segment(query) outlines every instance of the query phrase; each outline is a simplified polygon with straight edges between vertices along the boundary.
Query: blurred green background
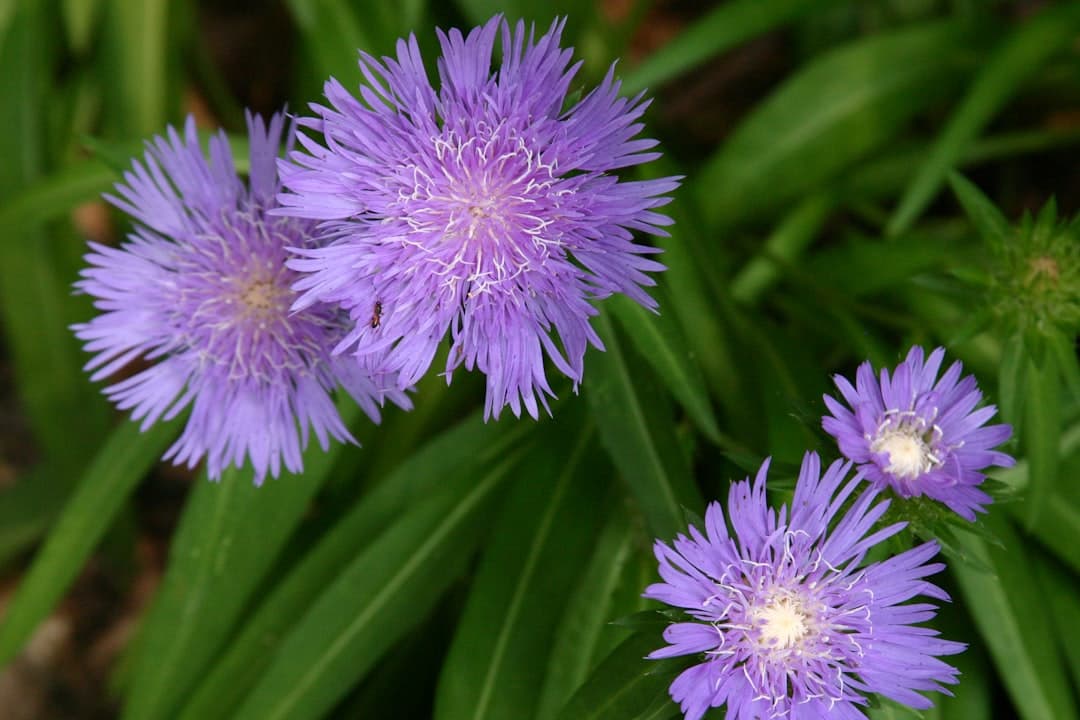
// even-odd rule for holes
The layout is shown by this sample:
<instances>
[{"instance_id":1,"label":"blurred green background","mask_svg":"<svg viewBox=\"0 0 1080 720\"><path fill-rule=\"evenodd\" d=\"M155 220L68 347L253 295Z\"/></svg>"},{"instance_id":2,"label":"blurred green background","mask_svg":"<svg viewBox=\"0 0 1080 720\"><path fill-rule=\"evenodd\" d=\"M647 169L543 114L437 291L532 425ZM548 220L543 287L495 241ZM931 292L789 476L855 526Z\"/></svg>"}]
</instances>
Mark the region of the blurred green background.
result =
<instances>
[{"instance_id":1,"label":"blurred green background","mask_svg":"<svg viewBox=\"0 0 1080 720\"><path fill-rule=\"evenodd\" d=\"M769 454L788 478L806 448L837 455L819 425L831 372L850 373L862 359L893 367L911 344L943 345L971 371L1017 432L1010 449L1022 461L994 485L1003 498L974 532L926 510L911 517L921 534L942 536L950 568L941 581L955 598L936 623L949 638L969 642L956 695L921 718L1076 719L1080 681L1080 390L1075 319L1052 309L1037 317L1010 299L1044 291L1026 272L1045 249L1019 219L1055 198L1059 218L1072 218L1080 200L1080 2L960 0L555 0L317 0L189 2L159 0L0 0L0 561L1 565L0 718L398 718L559 720L678 717L665 691L670 677L641 660L658 638L610 622L649 606L638 595L656 577L650 541L669 537ZM229 472L220 484L157 461L178 430L161 425L144 434L111 409L80 368L86 359L67 327L91 315L89 299L71 293L88 239L118 243L129 222L99 201L147 138L194 112L202 129L243 133L243 110L305 112L329 75L357 87L356 49L391 54L396 39L414 31L432 71L437 51L434 27L472 27L497 12L547 25L556 14L569 16L564 40L585 61L575 86L587 91L617 58L625 93L650 92L646 135L659 138L666 156L642 172L687 176L671 207L672 236L658 239L668 271L658 276L659 317L620 297L604 301L595 323L608 352L589 351L580 396L561 382L552 420L480 422L483 382L465 373L424 379L411 414L390 409L377 429L345 409L363 446L308 452L305 474L251 487L250 470ZM1076 233L1047 220L1056 250L1077 260ZM1063 266L1051 290L1075 305L1080 288ZM871 710L874 720L912 716L887 703Z\"/></svg>"}]
</instances>

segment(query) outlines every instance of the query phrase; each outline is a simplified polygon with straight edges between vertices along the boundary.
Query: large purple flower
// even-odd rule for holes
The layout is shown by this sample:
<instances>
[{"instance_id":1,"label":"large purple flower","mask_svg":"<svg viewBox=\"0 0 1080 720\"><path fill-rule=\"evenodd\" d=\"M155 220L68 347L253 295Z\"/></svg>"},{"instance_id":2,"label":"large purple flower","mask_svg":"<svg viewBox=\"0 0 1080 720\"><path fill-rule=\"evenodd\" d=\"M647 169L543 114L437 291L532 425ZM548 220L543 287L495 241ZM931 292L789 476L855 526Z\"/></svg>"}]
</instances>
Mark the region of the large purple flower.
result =
<instances>
[{"instance_id":1,"label":"large purple flower","mask_svg":"<svg viewBox=\"0 0 1080 720\"><path fill-rule=\"evenodd\" d=\"M445 369L448 379L455 367L477 368L487 376L486 415L497 415L504 406L536 416L551 391L544 370L544 355L576 384L582 377L586 345L602 346L588 319L597 312L589 301L621 291L650 309L656 305L641 287L655 284L644 272L664 269L648 256L657 250L634 242L632 230L658 234L671 220L653 210L666 203L679 178L621 182L612 171L656 159L653 140L636 138L646 101L622 98L612 70L596 89L571 105L567 97L580 62L570 65L572 52L559 46L563 22L557 20L539 40L521 22L514 29L499 15L464 37L458 30L439 32L438 91L431 86L415 37L397 42L397 58L360 57L365 80L358 101L333 78L325 84L329 107L313 106L320 118L300 121L323 134L326 147L301 137L306 152L294 152L281 166L284 213L323 220L330 243L324 247L300 249L290 266L307 274L294 287L304 292L295 306L300 310L318 302L336 303L348 310L356 324L336 350L384 357L385 368L399 373L402 386L416 382L428 369L439 344L449 331L452 342ZM492 70L493 47L501 36L501 62Z\"/></svg>"},{"instance_id":2,"label":"large purple flower","mask_svg":"<svg viewBox=\"0 0 1080 720\"><path fill-rule=\"evenodd\" d=\"M669 546L660 541L654 546L663 582L648 587L645 596L685 610L691 621L669 625L663 636L670 645L649 655L651 659L700 654L701 661L678 676L669 689L688 720L700 720L710 707L725 706L728 720L816 720L827 717L865 720L866 694L877 693L914 708L929 708L932 703L919 692L946 691L941 684L955 684L958 671L936 657L960 652L966 646L938 638L935 630L918 625L937 614L932 603L906 603L919 594L947 601L947 594L923 578L940 571L945 565L927 562L939 551L935 542L927 543L881 562L864 564L866 552L904 527L902 522L873 532L889 501L874 504L878 492L871 487L840 512L862 478L846 480L851 464L837 461L821 476L818 455L809 452L804 458L791 508L770 509L766 497L767 460L753 481L734 482L729 492L727 525L719 502L707 508L704 535L693 527Z\"/></svg>"},{"instance_id":3,"label":"large purple flower","mask_svg":"<svg viewBox=\"0 0 1080 720\"><path fill-rule=\"evenodd\" d=\"M1008 467L1014 464L1013 457L993 449L1011 437L1011 426L1004 424L984 426L997 412L993 404L976 409L982 397L971 374L961 379L962 363L954 362L939 380L938 376L945 350L937 347L924 362L924 350L916 345L891 376L884 368L876 380L871 363L865 362L857 369L855 386L839 375L833 379L851 410L829 396L823 397L831 416L823 417L823 429L837 439L841 452L857 464L870 481L880 486L889 485L902 498L924 495L941 502L966 519L974 520L976 511L983 512L992 499L978 487L986 477L981 471L990 466Z\"/></svg>"},{"instance_id":4,"label":"large purple flower","mask_svg":"<svg viewBox=\"0 0 1080 720\"><path fill-rule=\"evenodd\" d=\"M141 223L119 250L94 243L77 288L93 297L101 314L73 329L94 356L87 365L96 381L142 357L152 365L106 389L106 394L145 428L161 418L172 418L191 405L190 419L165 458L193 465L206 456L209 477L218 479L224 467L251 459L258 485L268 472L276 478L282 463L293 473L302 470L302 452L311 429L325 449L329 438L352 440L332 401L330 393L339 383L376 422L384 395L406 408L410 403L395 381L385 391L355 358L331 357L330 349L349 333L352 323L340 309L315 303L293 313L295 272L286 267L287 247L311 248L314 244L314 222L270 215L280 190L275 164L284 131L283 116L275 115L268 124L250 115L250 186L245 186L233 164L226 136L222 132L211 139L209 163L200 149L193 120L189 116L182 139L174 129L148 144L142 163L136 160L109 201Z\"/></svg>"}]
</instances>

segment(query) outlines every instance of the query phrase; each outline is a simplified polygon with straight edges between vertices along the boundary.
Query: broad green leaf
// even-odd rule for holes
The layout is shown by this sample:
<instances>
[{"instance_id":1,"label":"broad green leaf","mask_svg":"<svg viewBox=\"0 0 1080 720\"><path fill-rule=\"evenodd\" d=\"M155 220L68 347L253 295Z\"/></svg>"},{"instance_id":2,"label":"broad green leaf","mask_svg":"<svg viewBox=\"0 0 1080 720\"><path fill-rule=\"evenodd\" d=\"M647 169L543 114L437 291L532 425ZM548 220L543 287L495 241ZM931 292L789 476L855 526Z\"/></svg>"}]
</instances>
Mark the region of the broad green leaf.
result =
<instances>
[{"instance_id":1,"label":"broad green leaf","mask_svg":"<svg viewBox=\"0 0 1080 720\"><path fill-rule=\"evenodd\" d=\"M990 512L984 521L995 535L1001 539L1005 549L992 547L973 535L964 534L957 537L966 549L994 570L994 575L976 570L963 563L954 564L951 568L959 584L964 600L997 667L998 673L1023 720L1075 720L1078 716L1054 641L1053 630L1046 615L1032 610L1043 606L1044 601L1033 573L1033 567L1021 537L1001 514Z\"/></svg>"},{"instance_id":2,"label":"broad green leaf","mask_svg":"<svg viewBox=\"0 0 1080 720\"><path fill-rule=\"evenodd\" d=\"M497 720L513 716L525 720L534 713L546 665L540 660L548 656L561 613L594 544L610 474L602 459L589 451L596 444L593 428L570 422L571 431L543 437L541 452L529 462L529 471L517 477L505 504L501 507L439 679L434 716L437 720Z\"/></svg>"},{"instance_id":3,"label":"broad green leaf","mask_svg":"<svg viewBox=\"0 0 1080 720\"><path fill-rule=\"evenodd\" d=\"M941 720L984 720L992 716L998 688L986 654L970 647L966 652L947 657L945 661L960 670L960 680L958 685L949 687L953 694L951 697L938 694L930 695ZM959 639L946 630L944 635L951 639ZM966 613L964 609L957 607L955 612Z\"/></svg>"},{"instance_id":4,"label":"broad green leaf","mask_svg":"<svg viewBox=\"0 0 1080 720\"><path fill-rule=\"evenodd\" d=\"M308 508L309 501L321 485L343 446L335 442L326 453L314 442L304 455L304 473L297 475L287 473L256 488L250 466L225 472L220 482L209 482L202 473L196 481L171 545L168 570L134 646L136 664L123 717L147 720L170 715L204 672L206 664L221 648L239 615ZM348 399L339 402L339 411L347 427L361 414L359 408Z\"/></svg>"},{"instance_id":5,"label":"broad green leaf","mask_svg":"<svg viewBox=\"0 0 1080 720\"><path fill-rule=\"evenodd\" d=\"M590 352L588 356L589 370L584 390L599 430L601 439L616 467L627 483L645 517L651 534L659 539L671 539L683 526L683 508L700 509L703 503L672 427L670 413L665 413L666 399L655 380L626 346L605 315L601 314L593 322L605 345L605 352Z\"/></svg>"},{"instance_id":6,"label":"broad green leaf","mask_svg":"<svg viewBox=\"0 0 1080 720\"><path fill-rule=\"evenodd\" d=\"M659 636L651 633L640 633L629 637L608 655L566 705L558 716L558 720L656 720L679 715L677 706L668 695L668 688L681 666L676 662L646 660L644 656L664 645Z\"/></svg>"},{"instance_id":7,"label":"broad green leaf","mask_svg":"<svg viewBox=\"0 0 1080 720\"><path fill-rule=\"evenodd\" d=\"M78 320L83 303L72 296L69 284L75 277L68 246L52 246L53 235L38 223L24 221L0 227L0 303L7 350L13 363L18 391L43 457L47 457L51 475L40 480L68 488L109 427L107 405L80 370L83 360L67 325ZM0 198L10 197L41 176L45 161L44 133L46 93L53 73L49 54L52 44L43 10L36 3L20 6L12 21L9 37L0 50L0 152Z\"/></svg>"},{"instance_id":8,"label":"broad green leaf","mask_svg":"<svg viewBox=\"0 0 1080 720\"><path fill-rule=\"evenodd\" d=\"M811 11L818 12L835 0L733 0L716 6L659 49L651 54L624 77L623 93L631 95L651 87L655 88L689 70L706 60Z\"/></svg>"},{"instance_id":9,"label":"broad green leaf","mask_svg":"<svg viewBox=\"0 0 1080 720\"><path fill-rule=\"evenodd\" d=\"M238 720L299 720L322 717L358 679L362 677L397 640L427 615L449 584L460 575L484 527L483 513L490 510L493 494L518 458L512 454L468 484L457 483L437 491L400 516L394 524L364 549L293 626L259 683L234 717Z\"/></svg>"},{"instance_id":10,"label":"broad green leaf","mask_svg":"<svg viewBox=\"0 0 1080 720\"><path fill-rule=\"evenodd\" d=\"M752 411L753 404L747 397L745 383L741 382L741 369L733 358L730 349L731 341L724 323L726 316L719 304L724 301L724 287L708 289L709 282L704 273L710 267L719 272L725 264L722 247L705 248L705 237L701 230L702 223L691 198L685 193L677 192L665 211L674 221L669 236L656 238L657 245L665 250L661 258L667 269L659 279L669 304L660 303L665 322L675 319L682 328L684 337L704 373L706 382L728 417L741 417ZM643 169L640 178L653 179L677 174L678 168L669 160L662 158Z\"/></svg>"},{"instance_id":11,"label":"broad green leaf","mask_svg":"<svg viewBox=\"0 0 1080 720\"><path fill-rule=\"evenodd\" d=\"M1075 542L1080 535L1080 484L1069 482L1057 483L1045 508L1045 519L1028 530L1035 537L1048 549L1080 576L1080 543ZM1061 465L1060 477L1072 478L1080 471L1080 425L1073 425L1061 435L1058 448ZM1021 458L1014 467L1000 472L1001 479L1022 496L1026 491L1029 480L1029 462ZM1027 508L1023 503L1011 503L1005 506L1021 521Z\"/></svg>"},{"instance_id":12,"label":"broad green leaf","mask_svg":"<svg viewBox=\"0 0 1080 720\"><path fill-rule=\"evenodd\" d=\"M357 64L357 51L361 49L370 52L374 49L373 42L357 12L344 0L286 0L286 4L293 16L300 31L306 52L311 54L316 76L321 79L334 77L348 87L360 76Z\"/></svg>"},{"instance_id":13,"label":"broad green leaf","mask_svg":"<svg viewBox=\"0 0 1080 720\"><path fill-rule=\"evenodd\" d=\"M1036 574L1044 594L1043 611L1048 611L1054 628L1059 648L1066 659L1075 686L1080 686L1080 626L1076 623L1080 615L1080 582L1077 575L1068 573L1064 568L1038 555L1035 559Z\"/></svg>"},{"instance_id":14,"label":"broad green leaf","mask_svg":"<svg viewBox=\"0 0 1080 720\"><path fill-rule=\"evenodd\" d=\"M969 219L985 242L992 248L1001 248L1013 231L1005 218L993 203L975 185L959 174L951 173L948 178L954 193L964 209Z\"/></svg>"},{"instance_id":15,"label":"broad green leaf","mask_svg":"<svg viewBox=\"0 0 1080 720\"><path fill-rule=\"evenodd\" d=\"M230 641L224 653L195 691L179 717L189 720L210 720L230 717L246 694L260 679L295 620L307 610L322 588L328 587L355 557L358 549L367 546L409 508L442 487L469 486L519 442L527 425L485 424L475 413L471 418L434 438L402 463L357 502L289 572L255 611L251 618Z\"/></svg>"},{"instance_id":16,"label":"broad green leaf","mask_svg":"<svg viewBox=\"0 0 1080 720\"><path fill-rule=\"evenodd\" d=\"M918 173L907 187L886 229L886 235L895 236L906 232L930 202L966 148L997 112L1050 57L1073 42L1080 28L1080 3L1068 2L1051 6L1017 29L998 47L982 66L967 93L940 134Z\"/></svg>"},{"instance_id":17,"label":"broad green leaf","mask_svg":"<svg viewBox=\"0 0 1080 720\"><path fill-rule=\"evenodd\" d=\"M867 37L816 59L795 74L748 116L696 177L694 190L713 227L774 208L819 184L891 138L903 124L936 98L945 94L960 76L959 56L972 50L971 38L957 23L936 22Z\"/></svg>"},{"instance_id":18,"label":"broad green leaf","mask_svg":"<svg viewBox=\"0 0 1080 720\"><path fill-rule=\"evenodd\" d=\"M1049 503L1059 479L1059 444L1061 433L1061 419L1062 384L1053 357L1047 354L1039 366L1033 358L1029 359L1025 379L1025 402L1024 423L1020 430L1022 443L1029 466L1029 480L1025 497L1025 520L1027 528L1033 528L1044 521Z\"/></svg>"},{"instance_id":19,"label":"broad green leaf","mask_svg":"<svg viewBox=\"0 0 1080 720\"><path fill-rule=\"evenodd\" d=\"M628 631L612 622L644 609L647 602L640 596L655 572L655 565L644 551L646 543L634 529L621 503L610 503L611 510L588 565L566 607L562 621L557 628L536 713L536 720L552 720L574 692L584 683L593 667L623 639Z\"/></svg>"},{"instance_id":20,"label":"broad green leaf","mask_svg":"<svg viewBox=\"0 0 1080 720\"><path fill-rule=\"evenodd\" d=\"M112 434L85 472L19 586L17 593L8 605L0 631L0 665L7 664L72 583L102 536L153 463L160 458L176 433L176 423L159 423L141 434L136 423L124 422Z\"/></svg>"},{"instance_id":21,"label":"broad green leaf","mask_svg":"<svg viewBox=\"0 0 1080 720\"><path fill-rule=\"evenodd\" d=\"M169 38L170 3L166 0L143 0L137 3L126 0L107 0L106 11L109 27L107 48L112 52L109 65L111 82L107 85L113 89L116 106L113 112L119 126L131 134L147 136L162 129L168 117L168 103L173 86L168 77L168 64L173 61L172 55L175 41Z\"/></svg>"},{"instance_id":22,"label":"broad green leaf","mask_svg":"<svg viewBox=\"0 0 1080 720\"><path fill-rule=\"evenodd\" d=\"M722 444L721 433L709 399L708 392L694 353L690 349L678 325L670 320L650 312L626 296L619 295L609 299L607 303L636 347L638 352L650 365L704 435L716 444Z\"/></svg>"},{"instance_id":23,"label":"broad green leaf","mask_svg":"<svg viewBox=\"0 0 1080 720\"><path fill-rule=\"evenodd\" d=\"M1004 342L998 376L999 402L1001 409L1001 415L1004 420L1013 424L1015 434L1019 434L1023 427L1022 413L1026 410L1025 390L1028 383L1026 376L1029 364L1022 333L1016 332Z\"/></svg>"}]
</instances>

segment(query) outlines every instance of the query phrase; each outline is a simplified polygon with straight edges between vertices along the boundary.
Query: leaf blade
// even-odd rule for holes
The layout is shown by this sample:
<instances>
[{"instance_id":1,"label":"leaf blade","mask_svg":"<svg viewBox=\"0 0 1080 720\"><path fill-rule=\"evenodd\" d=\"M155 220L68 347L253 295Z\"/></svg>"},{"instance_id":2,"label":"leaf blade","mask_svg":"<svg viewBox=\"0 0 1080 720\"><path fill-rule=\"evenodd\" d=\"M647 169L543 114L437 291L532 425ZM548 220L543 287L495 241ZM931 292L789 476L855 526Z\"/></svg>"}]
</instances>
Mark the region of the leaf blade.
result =
<instances>
[{"instance_id":1,"label":"leaf blade","mask_svg":"<svg viewBox=\"0 0 1080 720\"><path fill-rule=\"evenodd\" d=\"M155 425L142 434L135 422L125 422L113 432L79 482L19 586L17 593L8 606L0 630L0 665L6 664L28 638L39 622L45 618L76 577L83 564L146 472L163 453L176 433L175 423Z\"/></svg>"}]
</instances>

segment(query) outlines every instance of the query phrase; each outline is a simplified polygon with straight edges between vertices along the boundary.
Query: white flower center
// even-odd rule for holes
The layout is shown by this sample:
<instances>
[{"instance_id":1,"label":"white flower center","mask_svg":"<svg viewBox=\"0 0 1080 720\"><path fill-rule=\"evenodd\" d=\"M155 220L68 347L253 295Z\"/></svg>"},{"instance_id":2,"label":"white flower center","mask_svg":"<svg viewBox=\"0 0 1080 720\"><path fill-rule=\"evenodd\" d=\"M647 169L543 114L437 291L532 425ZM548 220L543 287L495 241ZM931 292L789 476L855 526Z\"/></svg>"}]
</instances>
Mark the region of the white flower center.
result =
<instances>
[{"instance_id":1,"label":"white flower center","mask_svg":"<svg viewBox=\"0 0 1080 720\"><path fill-rule=\"evenodd\" d=\"M896 476L911 479L931 470L937 463L937 459L925 442L913 428L901 428L879 434L871 444L871 450L876 453L886 453L890 459L886 471Z\"/></svg>"},{"instance_id":2,"label":"white flower center","mask_svg":"<svg viewBox=\"0 0 1080 720\"><path fill-rule=\"evenodd\" d=\"M777 649L788 649L800 642L808 633L810 624L808 614L797 597L783 596L755 609L751 614L755 625L759 628L761 641L771 647Z\"/></svg>"}]
</instances>

